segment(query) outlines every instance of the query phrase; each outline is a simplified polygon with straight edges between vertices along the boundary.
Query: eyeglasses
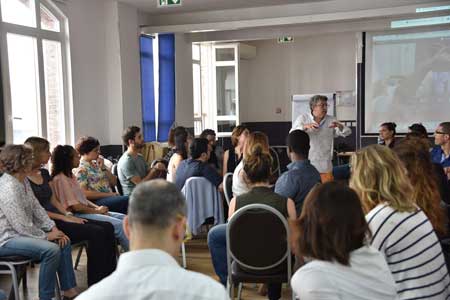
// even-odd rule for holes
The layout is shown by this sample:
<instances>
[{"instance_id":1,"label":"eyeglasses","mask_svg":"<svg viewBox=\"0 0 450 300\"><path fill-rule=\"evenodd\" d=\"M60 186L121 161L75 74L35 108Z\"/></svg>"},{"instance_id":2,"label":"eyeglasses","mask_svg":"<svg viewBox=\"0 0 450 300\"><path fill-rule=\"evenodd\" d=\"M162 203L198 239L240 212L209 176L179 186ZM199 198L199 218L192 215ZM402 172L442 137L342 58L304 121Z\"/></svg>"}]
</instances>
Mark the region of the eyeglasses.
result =
<instances>
[{"instance_id":1,"label":"eyeglasses","mask_svg":"<svg viewBox=\"0 0 450 300\"><path fill-rule=\"evenodd\" d=\"M327 108L329 105L325 103L321 103L323 104L317 104L314 106L319 107Z\"/></svg>"}]
</instances>

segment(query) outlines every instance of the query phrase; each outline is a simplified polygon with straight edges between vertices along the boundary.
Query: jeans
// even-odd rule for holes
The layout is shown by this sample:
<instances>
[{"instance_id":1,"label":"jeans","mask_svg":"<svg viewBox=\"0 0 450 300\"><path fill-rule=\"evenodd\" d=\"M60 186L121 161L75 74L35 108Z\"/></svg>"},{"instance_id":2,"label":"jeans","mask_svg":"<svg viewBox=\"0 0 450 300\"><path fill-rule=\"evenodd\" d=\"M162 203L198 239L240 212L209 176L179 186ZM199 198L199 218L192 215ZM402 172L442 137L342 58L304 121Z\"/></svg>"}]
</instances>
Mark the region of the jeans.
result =
<instances>
[{"instance_id":1,"label":"jeans","mask_svg":"<svg viewBox=\"0 0 450 300\"><path fill-rule=\"evenodd\" d=\"M113 225L115 237L118 239L120 244L125 251L129 251L129 241L125 234L123 227L123 220L125 216L124 214L112 212L108 212L106 215L102 214L90 214L76 213L75 216L82 218L98 221L102 221L111 223Z\"/></svg>"},{"instance_id":2,"label":"jeans","mask_svg":"<svg viewBox=\"0 0 450 300\"><path fill-rule=\"evenodd\" d=\"M70 238L72 245L84 241L88 241L88 247L86 248L87 256L87 275L88 287L100 281L109 275L115 270L117 261L116 252L116 240L114 234L114 229L112 223L89 220L84 224L80 224L62 221L60 220L54 220L58 228L62 231Z\"/></svg>"},{"instance_id":3,"label":"jeans","mask_svg":"<svg viewBox=\"0 0 450 300\"><path fill-rule=\"evenodd\" d=\"M61 288L64 291L76 287L76 283L72 260L70 243L61 248L55 243L35 238L25 237L15 237L10 240L0 247L0 256L4 256L15 255L27 257L36 261L40 262L39 275L39 300L50 300L54 295L56 276L56 272L58 272Z\"/></svg>"},{"instance_id":4,"label":"jeans","mask_svg":"<svg viewBox=\"0 0 450 300\"><path fill-rule=\"evenodd\" d=\"M227 224L219 224L210 229L207 240L208 245L211 255L214 269L219 278L221 283L226 286L228 273L227 266L226 243L226 232Z\"/></svg>"},{"instance_id":5,"label":"jeans","mask_svg":"<svg viewBox=\"0 0 450 300\"><path fill-rule=\"evenodd\" d=\"M209 249L211 253L212 260L214 269L219 278L221 283L226 286L228 274L227 263L227 255L226 234L227 224L221 224L215 226L209 231L207 241ZM273 300L277 300L281 298L281 283L268 283L268 299Z\"/></svg>"},{"instance_id":6,"label":"jeans","mask_svg":"<svg viewBox=\"0 0 450 300\"><path fill-rule=\"evenodd\" d=\"M0 300L7 300L7 297L4 291L2 290L0 290Z\"/></svg>"},{"instance_id":7,"label":"jeans","mask_svg":"<svg viewBox=\"0 0 450 300\"><path fill-rule=\"evenodd\" d=\"M351 176L350 164L343 164L345 165L341 165L333 167L333 175L335 180L349 180Z\"/></svg>"},{"instance_id":8,"label":"jeans","mask_svg":"<svg viewBox=\"0 0 450 300\"><path fill-rule=\"evenodd\" d=\"M127 196L109 196L111 197L107 197L99 199L94 201L96 205L102 206L106 206L108 207L110 211L125 214L127 214L128 208L129 197Z\"/></svg>"}]
</instances>

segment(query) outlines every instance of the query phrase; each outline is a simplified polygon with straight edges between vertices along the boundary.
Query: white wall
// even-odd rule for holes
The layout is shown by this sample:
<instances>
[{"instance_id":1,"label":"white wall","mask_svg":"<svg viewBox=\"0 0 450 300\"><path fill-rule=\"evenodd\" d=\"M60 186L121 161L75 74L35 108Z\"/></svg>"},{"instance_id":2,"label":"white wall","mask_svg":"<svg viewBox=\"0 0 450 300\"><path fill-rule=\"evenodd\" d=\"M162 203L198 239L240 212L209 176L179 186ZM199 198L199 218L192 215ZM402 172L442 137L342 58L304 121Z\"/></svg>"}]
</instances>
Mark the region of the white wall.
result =
<instances>
[{"instance_id":1,"label":"white wall","mask_svg":"<svg viewBox=\"0 0 450 300\"><path fill-rule=\"evenodd\" d=\"M105 20L108 15L104 8L104 1L78 0L76 1L69 1L65 4L57 3L69 20L69 31L70 35L72 76L73 107L75 139L83 135L89 135L96 136L103 143L109 143L108 128L108 112L104 111L107 97L107 84L105 52L106 34L106 27Z\"/></svg>"},{"instance_id":2,"label":"white wall","mask_svg":"<svg viewBox=\"0 0 450 300\"><path fill-rule=\"evenodd\" d=\"M96 137L104 144L121 144L121 134L124 127L133 124L142 125L138 32L138 12L136 8L113 1L105 0L76 0L58 4L69 19L69 24L71 51L74 126L75 138L85 135L91 135Z\"/></svg>"},{"instance_id":3,"label":"white wall","mask_svg":"<svg viewBox=\"0 0 450 300\"><path fill-rule=\"evenodd\" d=\"M266 40L247 43L256 47L256 58L241 63L240 84L241 122L291 121L291 95L296 94L306 94L344 90L354 90L356 82L356 33L342 33L333 35L318 35L309 37L295 38L295 42L287 44L278 44L276 40ZM281 115L275 112L277 108L281 108Z\"/></svg>"}]
</instances>

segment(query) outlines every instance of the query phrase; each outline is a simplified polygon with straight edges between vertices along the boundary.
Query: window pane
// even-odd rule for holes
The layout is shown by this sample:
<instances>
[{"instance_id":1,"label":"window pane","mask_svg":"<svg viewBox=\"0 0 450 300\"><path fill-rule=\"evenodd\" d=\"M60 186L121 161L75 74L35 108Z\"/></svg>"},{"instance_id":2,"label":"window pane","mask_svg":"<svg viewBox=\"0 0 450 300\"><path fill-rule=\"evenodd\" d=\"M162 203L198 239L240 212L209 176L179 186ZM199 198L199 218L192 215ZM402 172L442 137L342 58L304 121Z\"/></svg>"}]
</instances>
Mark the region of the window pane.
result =
<instances>
[{"instance_id":1,"label":"window pane","mask_svg":"<svg viewBox=\"0 0 450 300\"><path fill-rule=\"evenodd\" d=\"M60 30L60 23L56 17L43 5L41 3L40 8L41 24L41 28L47 30L59 32Z\"/></svg>"},{"instance_id":2,"label":"window pane","mask_svg":"<svg viewBox=\"0 0 450 300\"><path fill-rule=\"evenodd\" d=\"M232 132L233 129L236 125L236 121L232 120L228 121L217 121L217 126L218 132Z\"/></svg>"},{"instance_id":3,"label":"window pane","mask_svg":"<svg viewBox=\"0 0 450 300\"><path fill-rule=\"evenodd\" d=\"M2 20L5 22L32 27L36 27L35 4L35 0L1 0Z\"/></svg>"},{"instance_id":4,"label":"window pane","mask_svg":"<svg viewBox=\"0 0 450 300\"><path fill-rule=\"evenodd\" d=\"M47 128L47 137L52 146L65 143L65 133L64 110L64 97L62 69L61 42L55 41L43 40L43 47L44 69L45 78L46 100Z\"/></svg>"},{"instance_id":5,"label":"window pane","mask_svg":"<svg viewBox=\"0 0 450 300\"><path fill-rule=\"evenodd\" d=\"M221 48L216 48L216 61L234 61L234 48L225 48L219 49Z\"/></svg>"},{"instance_id":6,"label":"window pane","mask_svg":"<svg viewBox=\"0 0 450 300\"><path fill-rule=\"evenodd\" d=\"M236 101L235 94L236 96L235 81L235 66L222 66L220 67L216 67L216 82L217 104L217 116L230 115L236 115Z\"/></svg>"},{"instance_id":7,"label":"window pane","mask_svg":"<svg viewBox=\"0 0 450 300\"><path fill-rule=\"evenodd\" d=\"M192 59L195 60L200 60L200 45L196 44L193 44L192 47Z\"/></svg>"},{"instance_id":8,"label":"window pane","mask_svg":"<svg viewBox=\"0 0 450 300\"><path fill-rule=\"evenodd\" d=\"M7 33L7 43L9 66L13 124L13 143L23 143L27 137L31 136L40 135L40 128L39 83L37 53L36 39L32 37Z\"/></svg>"},{"instance_id":9,"label":"window pane","mask_svg":"<svg viewBox=\"0 0 450 300\"><path fill-rule=\"evenodd\" d=\"M194 117L201 117L202 115L201 90L201 84L200 69L200 65L198 64L193 64L193 88L194 108Z\"/></svg>"}]
</instances>

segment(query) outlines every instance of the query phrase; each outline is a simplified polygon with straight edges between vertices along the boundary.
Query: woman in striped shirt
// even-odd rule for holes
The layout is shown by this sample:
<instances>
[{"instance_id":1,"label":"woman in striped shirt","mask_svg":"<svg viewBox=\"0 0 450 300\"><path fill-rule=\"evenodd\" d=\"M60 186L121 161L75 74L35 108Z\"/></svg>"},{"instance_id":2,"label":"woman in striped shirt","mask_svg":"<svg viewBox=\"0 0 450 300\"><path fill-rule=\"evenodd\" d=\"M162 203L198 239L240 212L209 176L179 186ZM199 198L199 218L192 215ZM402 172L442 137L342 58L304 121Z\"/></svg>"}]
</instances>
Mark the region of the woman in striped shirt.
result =
<instances>
[{"instance_id":1,"label":"woman in striped shirt","mask_svg":"<svg viewBox=\"0 0 450 300\"><path fill-rule=\"evenodd\" d=\"M372 233L371 244L383 253L396 283L399 298L403 300L410 299L450 299L450 281L441 247L432 225L423 211L415 204L412 185L406 175L406 170L396 154L388 148L378 145L372 145L358 151L352 158L352 174L350 185L359 195L366 213L366 218Z\"/></svg>"}]
</instances>

